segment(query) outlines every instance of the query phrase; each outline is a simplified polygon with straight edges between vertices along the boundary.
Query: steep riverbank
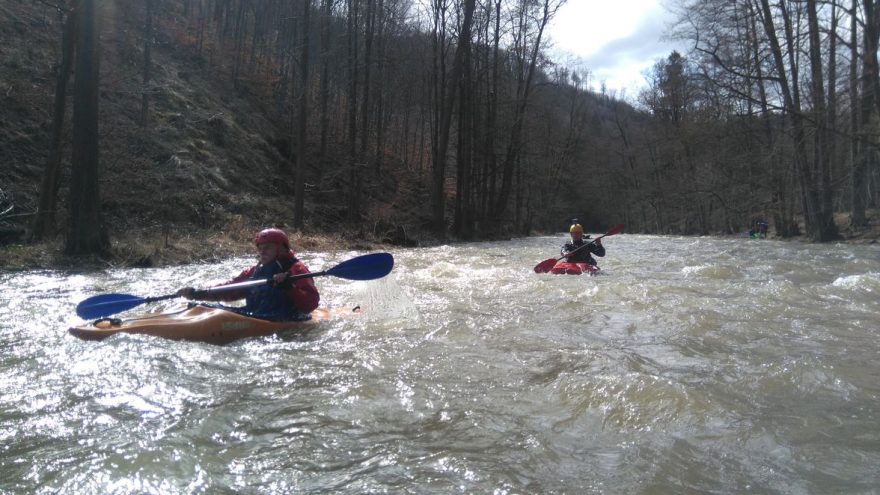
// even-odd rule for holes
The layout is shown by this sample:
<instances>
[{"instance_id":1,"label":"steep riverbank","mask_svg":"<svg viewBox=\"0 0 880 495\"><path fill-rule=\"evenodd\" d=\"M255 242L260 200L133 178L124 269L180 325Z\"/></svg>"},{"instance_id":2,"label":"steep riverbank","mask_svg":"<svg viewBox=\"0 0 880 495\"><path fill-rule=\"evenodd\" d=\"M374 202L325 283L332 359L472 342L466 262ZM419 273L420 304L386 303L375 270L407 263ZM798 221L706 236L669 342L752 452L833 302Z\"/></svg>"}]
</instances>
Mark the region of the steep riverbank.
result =
<instances>
[{"instance_id":1,"label":"steep riverbank","mask_svg":"<svg viewBox=\"0 0 880 495\"><path fill-rule=\"evenodd\" d=\"M0 247L0 269L12 270L57 269L89 270L111 267L157 267L215 261L237 256L245 256L254 251L250 241L257 227L215 232L199 231L182 233L139 231L130 233L120 238L111 240L111 249L101 256L85 257L76 257L65 255L63 241L60 237L46 242L31 244L14 244ZM389 250L390 246L378 240L367 237L348 237L340 233L334 234L321 233L309 234L294 232L289 235L296 251L379 250Z\"/></svg>"}]
</instances>

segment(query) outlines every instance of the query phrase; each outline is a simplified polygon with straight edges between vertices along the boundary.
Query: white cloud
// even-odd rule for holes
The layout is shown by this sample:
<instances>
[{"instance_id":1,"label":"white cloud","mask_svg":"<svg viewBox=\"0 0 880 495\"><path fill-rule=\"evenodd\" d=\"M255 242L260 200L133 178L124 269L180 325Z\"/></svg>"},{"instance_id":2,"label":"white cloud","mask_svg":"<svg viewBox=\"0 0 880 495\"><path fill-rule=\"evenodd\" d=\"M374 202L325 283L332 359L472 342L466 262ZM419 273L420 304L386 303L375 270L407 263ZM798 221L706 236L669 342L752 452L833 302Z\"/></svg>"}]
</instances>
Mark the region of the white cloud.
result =
<instances>
[{"instance_id":1,"label":"white cloud","mask_svg":"<svg viewBox=\"0 0 880 495\"><path fill-rule=\"evenodd\" d=\"M651 69L657 59L664 58L677 46L673 43L665 42L662 38L670 17L657 0L621 0L614 2L595 0L570 0L559 11L548 29L553 48L552 54L558 61L573 56L581 60L581 64L593 73L593 83L596 88L604 81L609 91L625 89L631 97L646 84L643 73Z\"/></svg>"},{"instance_id":2,"label":"white cloud","mask_svg":"<svg viewBox=\"0 0 880 495\"><path fill-rule=\"evenodd\" d=\"M609 42L634 34L639 26L641 19L659 8L655 0L624 0L610 3L606 0L574 0L567 3L558 11L551 27L551 35L558 48L585 57L593 55Z\"/></svg>"}]
</instances>

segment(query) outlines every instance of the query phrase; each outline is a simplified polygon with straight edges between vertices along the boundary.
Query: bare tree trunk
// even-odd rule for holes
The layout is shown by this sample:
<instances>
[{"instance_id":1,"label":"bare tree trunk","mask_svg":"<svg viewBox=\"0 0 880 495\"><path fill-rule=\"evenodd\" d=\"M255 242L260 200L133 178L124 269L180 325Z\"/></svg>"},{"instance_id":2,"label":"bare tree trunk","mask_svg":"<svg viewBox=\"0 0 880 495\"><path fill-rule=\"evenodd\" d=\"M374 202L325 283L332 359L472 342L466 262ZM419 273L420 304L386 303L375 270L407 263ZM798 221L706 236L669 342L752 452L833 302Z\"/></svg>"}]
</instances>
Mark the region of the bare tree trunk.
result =
<instances>
[{"instance_id":1,"label":"bare tree trunk","mask_svg":"<svg viewBox=\"0 0 880 495\"><path fill-rule=\"evenodd\" d=\"M862 112L859 107L860 103L858 67L859 62L858 37L858 28L859 24L858 13L858 0L852 0L850 15L850 56L849 79L850 125L850 148L851 176L850 180L851 204L851 227L860 228L867 225L865 198L866 186L866 163L861 151L861 135L860 117Z\"/></svg>"},{"instance_id":2,"label":"bare tree trunk","mask_svg":"<svg viewBox=\"0 0 880 495\"><path fill-rule=\"evenodd\" d=\"M795 234L791 229L794 223L792 213L788 207L789 188L786 183L786 169L778 155L774 153L769 157L770 163L770 184L774 223L777 235L781 237L789 237ZM751 55L756 72L756 82L759 93L759 103L761 110L761 119L767 141L766 145L768 149L774 149L777 145L777 140L773 124L773 117L768 100L766 81L758 41L756 19L750 3L750 20L749 35L751 39L752 51Z\"/></svg>"},{"instance_id":3,"label":"bare tree trunk","mask_svg":"<svg viewBox=\"0 0 880 495\"><path fill-rule=\"evenodd\" d=\"M97 254L104 250L107 244L101 221L99 185L98 116L99 59L97 18L95 6L96 0L82 0L77 20L76 63L74 93L72 174L71 178L69 228L65 250L67 254Z\"/></svg>"},{"instance_id":4,"label":"bare tree trunk","mask_svg":"<svg viewBox=\"0 0 880 495\"><path fill-rule=\"evenodd\" d=\"M838 79L837 70L837 55L838 25L839 19L838 6L836 2L831 2L831 15L828 40L828 76L826 125L827 131L827 152L829 172L827 185L829 199L831 199L832 191L832 183L834 179L831 175L831 166L837 158L838 124L837 126L838 97L837 83Z\"/></svg>"},{"instance_id":5,"label":"bare tree trunk","mask_svg":"<svg viewBox=\"0 0 880 495\"><path fill-rule=\"evenodd\" d=\"M361 182L360 165L357 159L357 115L358 73L357 67L358 57L358 15L357 8L359 3L355 0L348 0L348 68L350 89L348 96L348 122L349 162L348 221L355 224L360 218L360 194Z\"/></svg>"},{"instance_id":6,"label":"bare tree trunk","mask_svg":"<svg viewBox=\"0 0 880 495\"><path fill-rule=\"evenodd\" d=\"M793 131L794 151L792 159L795 177L798 182L802 208L807 232L814 237L818 233L816 216L819 206L816 199L813 172L808 159L806 146L807 136L806 123L802 112L801 97L801 88L799 80L800 67L798 61L802 49L795 39L793 27L787 4L778 4L783 22L790 80L784 75L785 67L784 63L777 68L782 76L779 83L782 87L783 93L788 95L788 102L783 103L790 120ZM764 24L767 29L772 29L772 18L765 18Z\"/></svg>"},{"instance_id":7,"label":"bare tree trunk","mask_svg":"<svg viewBox=\"0 0 880 495\"><path fill-rule=\"evenodd\" d=\"M459 86L460 93L459 110L459 137L457 159L457 189L454 228L455 232L464 239L472 239L474 231L471 183L472 149L473 122L472 89L471 28L475 9L475 0L465 0L465 8L463 24L458 41L455 72L458 72L459 80L452 83Z\"/></svg>"},{"instance_id":8,"label":"bare tree trunk","mask_svg":"<svg viewBox=\"0 0 880 495\"><path fill-rule=\"evenodd\" d=\"M375 118L375 127L376 131L374 159L375 175L381 177L384 156L385 136L385 105L386 101L383 81L380 78L377 82ZM384 15L384 0L378 0L377 10L378 14L373 24L379 23L375 29L377 39L377 53L376 57L377 69L377 79L382 77L385 73L386 49L386 38L385 34L386 22Z\"/></svg>"},{"instance_id":9,"label":"bare tree trunk","mask_svg":"<svg viewBox=\"0 0 880 495\"><path fill-rule=\"evenodd\" d=\"M329 109L328 111L330 92L329 71L331 58L330 41L330 25L332 13L332 0L323 0L321 20L321 66L320 99L320 141L319 164L319 173L323 171L326 165L328 146L329 124Z\"/></svg>"},{"instance_id":10,"label":"bare tree trunk","mask_svg":"<svg viewBox=\"0 0 880 495\"><path fill-rule=\"evenodd\" d=\"M875 0L864 0L864 14L865 20L863 57L868 57L864 59L863 68L863 77L867 78L864 84L869 84L872 88L872 100L878 113L880 113L880 64L878 64L878 51L880 43L880 9ZM864 72L868 73L866 76Z\"/></svg>"},{"instance_id":11,"label":"bare tree trunk","mask_svg":"<svg viewBox=\"0 0 880 495\"><path fill-rule=\"evenodd\" d=\"M814 137L814 148L813 179L811 183L811 194L816 196L810 200L815 202L818 208L814 216L815 226L818 230L813 238L818 241L827 241L839 238L839 234L833 218L833 198L830 173L830 140L828 122L830 118L826 104L823 80L824 76L816 0L806 0L809 29L809 42L810 64L813 94L814 121L817 128Z\"/></svg>"},{"instance_id":12,"label":"bare tree trunk","mask_svg":"<svg viewBox=\"0 0 880 495\"><path fill-rule=\"evenodd\" d=\"M310 67L309 59L310 21L311 0L303 0L301 35L302 44L301 49L300 86L298 111L297 136L297 159L295 177L294 227L301 230L304 225L304 209L305 175L307 164L307 133L308 111L308 98Z\"/></svg>"},{"instance_id":13,"label":"bare tree trunk","mask_svg":"<svg viewBox=\"0 0 880 495\"><path fill-rule=\"evenodd\" d=\"M812 167L807 157L806 144L806 123L801 109L799 87L796 77L798 70L793 53L797 51L788 13L782 5L779 6L785 24L786 40L789 47L789 71L787 71L782 52L773 24L773 18L768 0L760 0L764 30L770 42L780 88L782 92L784 107L791 120L794 133L794 161L800 186L806 226L809 233L817 241L828 241L838 236L834 227L832 211L824 208L824 203L819 196L823 193L821 175L827 163L823 164L814 162ZM821 60L815 62L813 50L814 44L812 29L810 29L811 69L814 78L818 68L821 89ZM822 100L822 118L816 123L823 128L817 131L817 135L824 131L824 90L817 93L814 85L813 92L816 97ZM817 142L814 156L816 160L821 160L822 151ZM808 16L813 18L816 12L808 7ZM808 4L815 6L814 0L809 0Z\"/></svg>"},{"instance_id":14,"label":"bare tree trunk","mask_svg":"<svg viewBox=\"0 0 880 495\"><path fill-rule=\"evenodd\" d=\"M373 56L373 51L375 23L375 0L367 0L366 5L366 15L364 28L365 32L364 61L363 65L364 69L364 75L363 96L361 102L361 139L358 157L361 164L368 163L367 151L371 133L370 124L373 120L369 117L371 101L371 83Z\"/></svg>"},{"instance_id":15,"label":"bare tree trunk","mask_svg":"<svg viewBox=\"0 0 880 495\"><path fill-rule=\"evenodd\" d=\"M236 17L234 38L235 42L235 52L233 64L233 85L237 90L239 87L242 59L242 53L244 41L245 21L244 19L246 2L242 1L239 5Z\"/></svg>"},{"instance_id":16,"label":"bare tree trunk","mask_svg":"<svg viewBox=\"0 0 880 495\"><path fill-rule=\"evenodd\" d=\"M57 69L56 89L53 110L53 121L51 129L50 145L48 158L41 184L38 207L32 226L31 239L36 242L44 239L47 233L54 227L57 204L57 196L60 183L61 151L61 138L64 126L66 107L66 95L73 62L75 48L76 20L78 13L78 7L74 4L73 8L69 11L63 25L62 42L62 57L60 65Z\"/></svg>"},{"instance_id":17,"label":"bare tree trunk","mask_svg":"<svg viewBox=\"0 0 880 495\"><path fill-rule=\"evenodd\" d=\"M495 21L492 47L491 76L489 84L488 106L487 113L485 152L486 158L486 170L484 175L485 189L481 219L484 225L488 224L497 194L497 166L496 141L497 131L499 80L500 49L501 27L501 6L502 0L494 0Z\"/></svg>"},{"instance_id":18,"label":"bare tree trunk","mask_svg":"<svg viewBox=\"0 0 880 495\"><path fill-rule=\"evenodd\" d=\"M149 85L151 74L151 49L153 42L153 26L152 28L154 0L145 0L145 9L144 48L144 62L142 84L142 100L140 125L144 127L148 126L149 104L149 96L150 90Z\"/></svg>"},{"instance_id":19,"label":"bare tree trunk","mask_svg":"<svg viewBox=\"0 0 880 495\"><path fill-rule=\"evenodd\" d=\"M869 199L870 181L872 165L876 162L877 142L870 137L878 128L877 108L880 103L878 92L878 60L877 53L880 36L880 22L877 17L880 13L875 7L874 0L863 0L864 19L862 52L860 57L862 68L861 79L859 84L858 121L853 120L853 126L858 129L854 134L856 142L852 145L857 148L853 155L852 183L852 212L851 221L854 228L863 228L868 225L866 210ZM859 22L858 15L857 0L853 0L852 24L854 33ZM853 33L852 38L853 65L857 50ZM851 77L855 77L855 69L851 69ZM857 91L854 86L851 91Z\"/></svg>"},{"instance_id":20,"label":"bare tree trunk","mask_svg":"<svg viewBox=\"0 0 880 495\"><path fill-rule=\"evenodd\" d=\"M454 82L455 74L448 75L446 69L447 20L446 13L448 5L444 0L439 0L434 3L434 49L433 90L435 95L434 102L434 124L432 144L432 168L430 193L431 201L431 221L433 230L442 238L446 235L445 216L445 183L452 110L457 86Z\"/></svg>"}]
</instances>

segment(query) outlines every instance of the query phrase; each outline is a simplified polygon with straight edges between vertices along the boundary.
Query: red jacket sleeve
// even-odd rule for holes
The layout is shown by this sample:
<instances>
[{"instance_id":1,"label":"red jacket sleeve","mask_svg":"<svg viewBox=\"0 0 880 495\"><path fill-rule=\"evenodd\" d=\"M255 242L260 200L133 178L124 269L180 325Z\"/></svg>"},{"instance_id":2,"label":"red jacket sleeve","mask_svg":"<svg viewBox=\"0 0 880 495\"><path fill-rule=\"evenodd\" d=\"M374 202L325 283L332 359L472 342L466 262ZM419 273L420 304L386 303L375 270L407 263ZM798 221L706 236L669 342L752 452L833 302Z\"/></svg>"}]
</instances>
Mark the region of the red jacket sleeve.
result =
<instances>
[{"instance_id":1,"label":"red jacket sleeve","mask_svg":"<svg viewBox=\"0 0 880 495\"><path fill-rule=\"evenodd\" d=\"M298 279L295 281L292 288L286 291L287 297L301 313L310 313L318 307L320 299L319 293L312 277ZM298 261L292 265L288 271L289 274L296 275L310 273L307 267L301 262Z\"/></svg>"}]
</instances>

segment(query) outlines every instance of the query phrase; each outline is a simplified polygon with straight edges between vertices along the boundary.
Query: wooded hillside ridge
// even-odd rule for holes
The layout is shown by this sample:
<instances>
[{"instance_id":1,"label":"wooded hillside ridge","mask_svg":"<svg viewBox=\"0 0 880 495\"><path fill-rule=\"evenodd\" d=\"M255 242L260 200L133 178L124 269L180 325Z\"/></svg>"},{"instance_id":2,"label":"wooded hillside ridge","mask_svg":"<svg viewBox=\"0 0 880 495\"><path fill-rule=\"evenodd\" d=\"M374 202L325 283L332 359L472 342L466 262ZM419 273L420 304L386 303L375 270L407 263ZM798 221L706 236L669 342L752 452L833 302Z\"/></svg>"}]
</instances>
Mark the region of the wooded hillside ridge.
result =
<instances>
[{"instance_id":1,"label":"wooded hillside ridge","mask_svg":"<svg viewBox=\"0 0 880 495\"><path fill-rule=\"evenodd\" d=\"M673 53L657 62L647 88L634 97L596 90L587 68L561 66L547 58L545 29L561 1L494 0L434 3L421 7L407 0L248 2L243 0L19 1L0 3L0 165L0 239L7 261L33 251L92 252L110 263L161 263L222 256L225 240L239 252L256 229L275 224L312 243L332 246L417 245L560 231L575 217L596 233L613 223L626 223L627 232L734 235L765 219L773 236L821 241L870 237L877 224L878 172L876 161L878 99L872 93L876 79L875 3L865 1L851 11L833 2L770 6L761 0L717 2L716 7L741 13L714 24L710 12L697 9L673 34L696 42L692 54ZM794 13L806 20L788 39L783 20ZM849 62L838 57L837 39L851 39ZM76 223L72 214L93 209L95 220ZM91 116L77 102L88 102L92 88L97 111ZM97 86L89 89L86 74L100 67ZM809 60L787 57L788 49L811 54ZM82 159L88 146L95 146L96 159ZM90 119L96 119L95 136L84 132ZM83 32L93 19L97 38ZM837 32L838 36L814 38L816 32ZM799 74L797 85L779 76ZM80 18L91 4L95 15ZM94 52L100 64L86 64Z\"/></svg>"}]
</instances>

